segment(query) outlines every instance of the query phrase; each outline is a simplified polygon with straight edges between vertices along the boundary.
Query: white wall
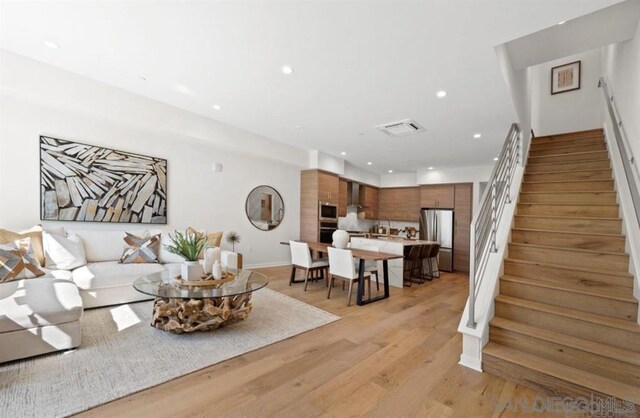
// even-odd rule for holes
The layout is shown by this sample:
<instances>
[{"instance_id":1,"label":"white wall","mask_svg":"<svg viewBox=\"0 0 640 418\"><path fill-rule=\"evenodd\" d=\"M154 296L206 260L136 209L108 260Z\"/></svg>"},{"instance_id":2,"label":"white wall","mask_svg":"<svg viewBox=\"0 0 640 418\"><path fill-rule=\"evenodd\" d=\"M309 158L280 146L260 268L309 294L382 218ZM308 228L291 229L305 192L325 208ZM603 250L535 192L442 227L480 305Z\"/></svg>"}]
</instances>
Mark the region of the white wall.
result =
<instances>
[{"instance_id":1,"label":"white wall","mask_svg":"<svg viewBox=\"0 0 640 418\"><path fill-rule=\"evenodd\" d=\"M603 121L600 99L601 91L597 88L599 78L601 74L601 52L599 48L591 51L559 59L532 67L532 128L537 136L601 128ZM551 68L559 65L581 60L581 88L577 90L551 95Z\"/></svg>"},{"instance_id":2,"label":"white wall","mask_svg":"<svg viewBox=\"0 0 640 418\"><path fill-rule=\"evenodd\" d=\"M610 92L615 96L615 102L633 153L637 161L640 157L640 23L633 39L603 48L603 54L602 71L609 81Z\"/></svg>"},{"instance_id":3,"label":"white wall","mask_svg":"<svg viewBox=\"0 0 640 418\"><path fill-rule=\"evenodd\" d=\"M308 153L161 103L13 54L1 52L0 97L0 227L19 230L39 223L39 138L41 134L164 158L168 159L168 228L183 228L190 225L211 230L237 231L243 240L236 249L244 253L246 265L261 265L287 263L289 259L288 250L278 242L299 236L299 170L308 165ZM285 201L285 216L281 226L269 233L253 228L246 217L244 206L247 195L256 185L267 184L277 189ZM77 229L141 229L138 224L54 223ZM223 171L217 174L212 171L213 161L222 163Z\"/></svg>"}]
</instances>

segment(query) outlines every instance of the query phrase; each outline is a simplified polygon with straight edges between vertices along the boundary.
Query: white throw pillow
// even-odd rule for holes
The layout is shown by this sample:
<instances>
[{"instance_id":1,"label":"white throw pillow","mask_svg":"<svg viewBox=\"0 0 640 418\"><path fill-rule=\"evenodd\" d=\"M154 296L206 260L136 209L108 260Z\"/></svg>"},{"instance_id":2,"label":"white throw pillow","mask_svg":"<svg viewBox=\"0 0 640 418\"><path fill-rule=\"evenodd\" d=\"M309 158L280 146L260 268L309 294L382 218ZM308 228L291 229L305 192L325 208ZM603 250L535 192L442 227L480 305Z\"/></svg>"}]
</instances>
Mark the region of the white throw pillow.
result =
<instances>
[{"instance_id":1,"label":"white throw pillow","mask_svg":"<svg viewBox=\"0 0 640 418\"><path fill-rule=\"evenodd\" d=\"M67 237L64 237L43 232L43 244L45 256L45 266L47 269L62 270L72 270L87 264L83 242L81 238L75 234L71 234Z\"/></svg>"}]
</instances>

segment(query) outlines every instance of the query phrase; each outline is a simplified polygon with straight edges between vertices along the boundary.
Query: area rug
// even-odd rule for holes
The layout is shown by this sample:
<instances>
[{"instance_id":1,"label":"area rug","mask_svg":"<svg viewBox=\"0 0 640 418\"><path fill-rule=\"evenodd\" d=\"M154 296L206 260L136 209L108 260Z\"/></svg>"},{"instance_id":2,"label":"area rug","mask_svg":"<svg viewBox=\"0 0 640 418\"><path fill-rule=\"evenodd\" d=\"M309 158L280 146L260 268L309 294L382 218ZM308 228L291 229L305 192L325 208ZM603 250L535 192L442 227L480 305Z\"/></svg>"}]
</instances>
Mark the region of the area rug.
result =
<instances>
[{"instance_id":1,"label":"area rug","mask_svg":"<svg viewBox=\"0 0 640 418\"><path fill-rule=\"evenodd\" d=\"M78 349L0 365L0 417L59 417L77 413L178 377L336 321L340 317L266 288L254 293L253 309L248 319L212 332L176 335L152 328L149 324L153 302L136 303L85 311L82 320L82 345Z\"/></svg>"}]
</instances>

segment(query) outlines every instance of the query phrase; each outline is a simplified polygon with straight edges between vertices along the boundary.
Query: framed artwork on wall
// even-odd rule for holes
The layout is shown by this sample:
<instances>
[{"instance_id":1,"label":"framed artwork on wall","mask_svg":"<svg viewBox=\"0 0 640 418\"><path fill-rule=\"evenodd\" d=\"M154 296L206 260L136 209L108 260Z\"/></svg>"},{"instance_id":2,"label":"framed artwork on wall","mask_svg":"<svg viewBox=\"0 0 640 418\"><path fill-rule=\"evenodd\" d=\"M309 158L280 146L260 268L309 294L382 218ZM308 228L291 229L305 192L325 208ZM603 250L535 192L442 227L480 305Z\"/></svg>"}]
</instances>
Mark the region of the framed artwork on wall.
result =
<instances>
[{"instance_id":1,"label":"framed artwork on wall","mask_svg":"<svg viewBox=\"0 0 640 418\"><path fill-rule=\"evenodd\" d=\"M580 89L581 73L581 61L574 62L554 67L551 70L551 95Z\"/></svg>"},{"instance_id":2,"label":"framed artwork on wall","mask_svg":"<svg viewBox=\"0 0 640 418\"><path fill-rule=\"evenodd\" d=\"M41 220L125 223L167 224L167 160L44 136L40 136L40 172Z\"/></svg>"}]
</instances>

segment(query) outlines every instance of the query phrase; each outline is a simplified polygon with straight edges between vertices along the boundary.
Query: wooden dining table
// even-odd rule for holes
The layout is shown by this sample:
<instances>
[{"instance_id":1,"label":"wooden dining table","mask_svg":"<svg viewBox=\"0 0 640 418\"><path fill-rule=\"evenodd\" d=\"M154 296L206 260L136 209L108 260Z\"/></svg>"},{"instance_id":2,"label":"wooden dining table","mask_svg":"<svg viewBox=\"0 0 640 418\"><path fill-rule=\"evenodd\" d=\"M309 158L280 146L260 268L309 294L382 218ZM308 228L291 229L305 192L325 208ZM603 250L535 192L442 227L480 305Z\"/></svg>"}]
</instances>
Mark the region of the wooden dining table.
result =
<instances>
[{"instance_id":1,"label":"wooden dining table","mask_svg":"<svg viewBox=\"0 0 640 418\"><path fill-rule=\"evenodd\" d=\"M365 305L371 303L388 298L390 294L389 286L388 261L394 259L403 258L402 255L373 251L354 248L349 248L352 252L354 259L359 259L357 297L356 301L359 306ZM382 261L383 267L383 284L384 294L372 298L370 294L366 301L363 297L364 282L365 261ZM333 245L323 243L308 241L298 241L307 243L311 251L316 251L321 258L328 253L327 248ZM280 242L284 245L289 245L289 242Z\"/></svg>"}]
</instances>

